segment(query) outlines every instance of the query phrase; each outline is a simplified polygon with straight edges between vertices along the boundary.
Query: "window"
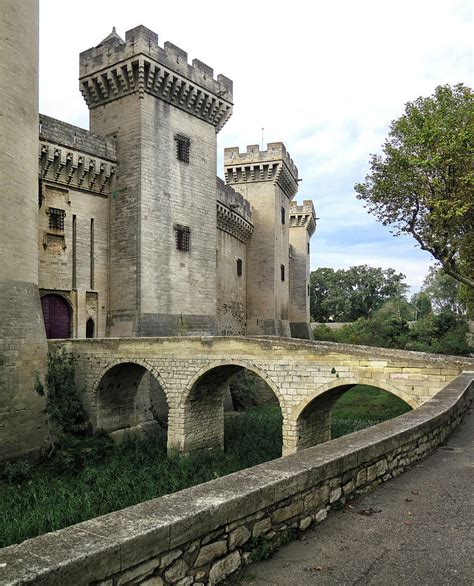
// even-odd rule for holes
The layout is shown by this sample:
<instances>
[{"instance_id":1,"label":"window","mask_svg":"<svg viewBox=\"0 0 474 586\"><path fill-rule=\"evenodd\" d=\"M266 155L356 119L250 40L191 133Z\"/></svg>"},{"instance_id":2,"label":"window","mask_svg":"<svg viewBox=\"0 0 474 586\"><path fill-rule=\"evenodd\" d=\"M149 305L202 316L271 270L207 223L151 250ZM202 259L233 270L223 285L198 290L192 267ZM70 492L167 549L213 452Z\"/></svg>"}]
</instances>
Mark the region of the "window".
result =
<instances>
[{"instance_id":1,"label":"window","mask_svg":"<svg viewBox=\"0 0 474 586\"><path fill-rule=\"evenodd\" d=\"M237 257L236 264L237 270L237 274L239 277L242 276L242 259L238 258Z\"/></svg>"},{"instance_id":2,"label":"window","mask_svg":"<svg viewBox=\"0 0 474 586\"><path fill-rule=\"evenodd\" d=\"M175 238L176 246L177 250L186 251L186 252L190 250L190 231L189 227L184 226L180 225L176 225L174 229L175 233Z\"/></svg>"},{"instance_id":3,"label":"window","mask_svg":"<svg viewBox=\"0 0 474 586\"><path fill-rule=\"evenodd\" d=\"M190 157L190 139L184 136L180 135L176 135L175 138L176 142L177 154L177 159L185 163L189 163Z\"/></svg>"},{"instance_id":4,"label":"window","mask_svg":"<svg viewBox=\"0 0 474 586\"><path fill-rule=\"evenodd\" d=\"M307 295L310 296L310 286L308 283L307 288Z\"/></svg>"},{"instance_id":5,"label":"window","mask_svg":"<svg viewBox=\"0 0 474 586\"><path fill-rule=\"evenodd\" d=\"M282 205L281 210L281 224L285 224L286 215L285 213L285 209Z\"/></svg>"},{"instance_id":6,"label":"window","mask_svg":"<svg viewBox=\"0 0 474 586\"><path fill-rule=\"evenodd\" d=\"M284 282L285 280L285 267L282 263L281 268L281 281Z\"/></svg>"},{"instance_id":7,"label":"window","mask_svg":"<svg viewBox=\"0 0 474 586\"><path fill-rule=\"evenodd\" d=\"M310 244L308 241L307 246L307 252L309 255L310 251Z\"/></svg>"},{"instance_id":8,"label":"window","mask_svg":"<svg viewBox=\"0 0 474 586\"><path fill-rule=\"evenodd\" d=\"M53 230L57 230L62 231L64 230L64 224L65 210L54 208L49 208L49 228Z\"/></svg>"}]
</instances>

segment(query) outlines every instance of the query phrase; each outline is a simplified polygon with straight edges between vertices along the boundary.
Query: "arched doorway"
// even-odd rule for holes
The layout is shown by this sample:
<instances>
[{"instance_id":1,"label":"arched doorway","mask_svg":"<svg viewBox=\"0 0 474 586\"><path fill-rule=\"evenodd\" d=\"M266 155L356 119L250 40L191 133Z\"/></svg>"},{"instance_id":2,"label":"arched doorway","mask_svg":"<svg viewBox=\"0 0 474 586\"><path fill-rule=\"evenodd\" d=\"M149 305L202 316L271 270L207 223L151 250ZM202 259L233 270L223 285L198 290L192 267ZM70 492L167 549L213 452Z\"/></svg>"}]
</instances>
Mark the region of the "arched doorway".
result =
<instances>
[{"instance_id":1,"label":"arched doorway","mask_svg":"<svg viewBox=\"0 0 474 586\"><path fill-rule=\"evenodd\" d=\"M71 337L71 310L68 302L63 296L55 294L46 294L41 299L42 309L46 332L47 339L62 339Z\"/></svg>"},{"instance_id":2,"label":"arched doorway","mask_svg":"<svg viewBox=\"0 0 474 586\"><path fill-rule=\"evenodd\" d=\"M89 318L86 323L86 338L94 338L95 328L95 324L93 319L91 318Z\"/></svg>"}]
</instances>

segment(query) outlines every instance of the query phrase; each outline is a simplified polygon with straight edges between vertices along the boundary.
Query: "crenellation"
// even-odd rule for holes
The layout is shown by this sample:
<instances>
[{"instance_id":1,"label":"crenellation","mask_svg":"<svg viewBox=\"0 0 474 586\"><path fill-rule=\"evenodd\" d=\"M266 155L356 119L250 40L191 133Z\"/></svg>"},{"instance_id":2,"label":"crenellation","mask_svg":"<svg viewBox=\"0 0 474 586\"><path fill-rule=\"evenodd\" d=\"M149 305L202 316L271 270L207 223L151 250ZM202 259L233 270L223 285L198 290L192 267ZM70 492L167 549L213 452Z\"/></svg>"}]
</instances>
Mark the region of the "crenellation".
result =
<instances>
[{"instance_id":1,"label":"crenellation","mask_svg":"<svg viewBox=\"0 0 474 586\"><path fill-rule=\"evenodd\" d=\"M220 73L215 79L213 69L196 58L189 65L187 52L170 42L165 42L163 48L158 46L158 35L142 25L127 31L124 43L114 31L98 45L80 54L80 90L90 108L96 107L107 102L138 91L141 98L145 91L185 109L206 120L220 130L232 113L232 81Z\"/></svg>"}]
</instances>

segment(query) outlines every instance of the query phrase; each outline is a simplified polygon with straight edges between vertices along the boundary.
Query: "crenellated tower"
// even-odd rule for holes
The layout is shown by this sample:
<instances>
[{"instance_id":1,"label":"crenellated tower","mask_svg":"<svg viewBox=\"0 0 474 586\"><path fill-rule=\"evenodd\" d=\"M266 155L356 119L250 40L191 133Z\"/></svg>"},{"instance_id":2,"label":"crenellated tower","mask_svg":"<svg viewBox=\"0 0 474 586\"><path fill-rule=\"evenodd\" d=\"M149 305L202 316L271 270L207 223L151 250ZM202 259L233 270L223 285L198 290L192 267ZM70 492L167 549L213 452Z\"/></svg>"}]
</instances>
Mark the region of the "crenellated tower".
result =
<instances>
[{"instance_id":1,"label":"crenellated tower","mask_svg":"<svg viewBox=\"0 0 474 586\"><path fill-rule=\"evenodd\" d=\"M160 48L157 34L142 25L126 32L125 41L114 31L99 44L80 55L80 88L90 111L90 131L116 140L118 165L110 212L110 298L108 331L111 336L160 335L215 332L216 324L216 135L232 113L232 81L222 75L214 76L212 68L196 59L189 65L186 52L168 41Z\"/></svg>"},{"instance_id":2,"label":"crenellated tower","mask_svg":"<svg viewBox=\"0 0 474 586\"><path fill-rule=\"evenodd\" d=\"M253 207L253 219L254 231L247 250L247 333L251 335L259 334L268 335L290 336L289 313L289 240L288 232L289 206L298 189L298 171L282 142L267 144L267 150L261 151L257 145L248 146L246 152L240 153L238 147L226 148L224 158L226 183L230 185L247 199Z\"/></svg>"},{"instance_id":3,"label":"crenellated tower","mask_svg":"<svg viewBox=\"0 0 474 586\"><path fill-rule=\"evenodd\" d=\"M290 265L290 301L289 316L291 333L292 337L312 339L310 324L310 240L316 229L316 216L312 200L305 200L301 206L294 202L290 202L289 219Z\"/></svg>"}]
</instances>

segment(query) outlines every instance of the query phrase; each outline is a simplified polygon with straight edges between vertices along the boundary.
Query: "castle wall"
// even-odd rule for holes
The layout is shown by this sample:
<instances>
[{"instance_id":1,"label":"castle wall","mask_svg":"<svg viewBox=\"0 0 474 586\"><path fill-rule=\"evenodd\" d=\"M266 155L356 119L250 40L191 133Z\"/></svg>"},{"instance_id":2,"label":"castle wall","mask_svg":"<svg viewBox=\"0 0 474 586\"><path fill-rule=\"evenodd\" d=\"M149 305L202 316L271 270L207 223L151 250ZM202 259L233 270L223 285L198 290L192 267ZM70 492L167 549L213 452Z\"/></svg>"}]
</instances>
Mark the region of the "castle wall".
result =
<instances>
[{"instance_id":1,"label":"castle wall","mask_svg":"<svg viewBox=\"0 0 474 586\"><path fill-rule=\"evenodd\" d=\"M139 170L141 118L137 95L124 96L120 101L112 102L105 107L100 107L90 111L90 128L92 132L116 138L116 155L120 165L116 172L114 194L110 201L110 229L109 234L110 242L109 313L108 336L128 336L137 335L139 300L138 292L139 282L139 213L138 204L141 184Z\"/></svg>"},{"instance_id":2,"label":"castle wall","mask_svg":"<svg viewBox=\"0 0 474 586\"><path fill-rule=\"evenodd\" d=\"M39 286L41 295L55 291L67 298L72 308L72 337L86 337L86 323L89 318L94 319L96 337L105 337L108 300L108 201L106 197L98 196L90 193L64 189L56 184L43 184L44 199L39 214ZM65 210L64 230L60 231L49 229L49 208ZM93 261L91 262L91 249L93 249ZM93 235L90 227L93 219Z\"/></svg>"},{"instance_id":3,"label":"castle wall","mask_svg":"<svg viewBox=\"0 0 474 586\"><path fill-rule=\"evenodd\" d=\"M297 205L295 201L290 203L289 232L289 238L291 250L290 269L290 309L289 313L291 333L292 337L312 339L312 332L310 326L310 297L309 293L310 279L310 240L316 228L316 219L314 207L311 200L305 200L302 205Z\"/></svg>"},{"instance_id":4,"label":"castle wall","mask_svg":"<svg viewBox=\"0 0 474 586\"><path fill-rule=\"evenodd\" d=\"M147 94L142 101L142 135L141 162L142 168L141 207L141 335L164 335L177 332L215 332L216 298L216 183L215 179L216 137L215 127ZM189 164L177 159L176 135L183 135L190 140ZM177 250L175 226L189 227L190 242L189 251Z\"/></svg>"},{"instance_id":5,"label":"castle wall","mask_svg":"<svg viewBox=\"0 0 474 586\"><path fill-rule=\"evenodd\" d=\"M247 262L246 244L242 242L230 234L218 229L217 238L217 325L219 335L246 335L247 310L246 279ZM242 261L242 276L237 275L237 258Z\"/></svg>"},{"instance_id":6,"label":"castle wall","mask_svg":"<svg viewBox=\"0 0 474 586\"><path fill-rule=\"evenodd\" d=\"M36 376L44 373L47 349L38 289L38 250L35 235L38 229L38 178L37 174L38 138L38 0L3 0L0 4L0 203L0 249L2 253L0 265L0 460L27 453L40 447L46 439L46 424L43 412L44 402L34 391Z\"/></svg>"}]
</instances>

